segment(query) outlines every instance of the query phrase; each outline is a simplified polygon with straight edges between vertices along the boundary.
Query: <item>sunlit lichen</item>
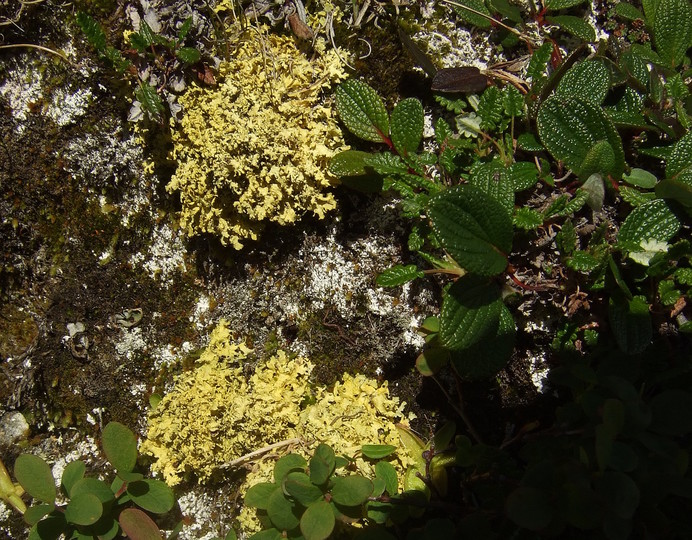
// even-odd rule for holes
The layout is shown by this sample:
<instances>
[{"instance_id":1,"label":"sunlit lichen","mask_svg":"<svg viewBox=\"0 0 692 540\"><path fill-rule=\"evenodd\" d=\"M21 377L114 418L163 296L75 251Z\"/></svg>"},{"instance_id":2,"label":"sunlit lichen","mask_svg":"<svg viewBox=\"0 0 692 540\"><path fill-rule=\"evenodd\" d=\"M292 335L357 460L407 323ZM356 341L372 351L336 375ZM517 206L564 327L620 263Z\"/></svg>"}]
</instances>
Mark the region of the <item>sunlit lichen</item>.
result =
<instances>
[{"instance_id":1,"label":"sunlit lichen","mask_svg":"<svg viewBox=\"0 0 692 540\"><path fill-rule=\"evenodd\" d=\"M243 373L242 363L250 352L245 346L233 344L227 324L221 323L212 333L210 343L197 361L195 369L179 376L172 391L163 398L149 418L148 438L142 444L141 451L154 457L153 469L160 472L169 484L174 485L193 472L201 482L209 479L216 470L230 462L268 445L295 438L301 441L290 449L308 458L321 441L331 445L337 454L355 457L359 469L366 474L372 474L371 465L358 456L362 444L400 444L395 422L407 422L403 403L390 395L386 384L381 385L363 375L346 375L330 389L311 386L309 379L313 365L303 357L291 358L283 351L278 351L271 359L259 366L247 381ZM270 479L277 453L246 462L252 469L241 492L252 484ZM392 461L402 475L411 460L402 448ZM252 512L244 512L241 516L248 527L252 527Z\"/></svg>"},{"instance_id":2,"label":"sunlit lichen","mask_svg":"<svg viewBox=\"0 0 692 540\"><path fill-rule=\"evenodd\" d=\"M242 33L238 43L233 43L232 59L220 65L218 78L220 82L216 88L192 87L180 99L184 113L179 129L173 134L173 156L179 165L167 189L179 192L182 204L181 225L188 234L213 233L224 243L240 249L246 239L256 239L263 222L272 221L282 225L293 223L308 211L321 218L336 206L333 195L326 190L332 185L325 168L331 156L343 147L343 140L337 124L333 107L323 99L325 90L346 76L335 50L330 50L310 58L298 48L293 37L270 32L263 28L250 28Z\"/></svg>"}]
</instances>

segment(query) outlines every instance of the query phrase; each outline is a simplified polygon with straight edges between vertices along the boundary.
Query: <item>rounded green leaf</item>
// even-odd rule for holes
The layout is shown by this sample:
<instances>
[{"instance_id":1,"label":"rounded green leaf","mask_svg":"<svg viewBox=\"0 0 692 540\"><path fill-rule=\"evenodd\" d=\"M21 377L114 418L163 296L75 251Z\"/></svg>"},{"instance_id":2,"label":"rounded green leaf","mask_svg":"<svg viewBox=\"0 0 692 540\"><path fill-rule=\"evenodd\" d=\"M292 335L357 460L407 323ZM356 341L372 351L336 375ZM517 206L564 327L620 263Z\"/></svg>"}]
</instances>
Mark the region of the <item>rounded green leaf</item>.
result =
<instances>
[{"instance_id":1,"label":"rounded green leaf","mask_svg":"<svg viewBox=\"0 0 692 540\"><path fill-rule=\"evenodd\" d=\"M618 180L623 175L625 160L621 139L613 123L599 106L583 98L574 96L551 96L539 108L537 119L538 132L542 142L555 159L562 161L571 169L579 174L590 150L600 141L604 141L611 147L613 154L613 164L611 170L605 171L588 171L584 178L588 177L593 172L600 172L611 175Z\"/></svg>"},{"instance_id":2,"label":"rounded green leaf","mask_svg":"<svg viewBox=\"0 0 692 540\"><path fill-rule=\"evenodd\" d=\"M97 522L103 514L103 505L97 496L91 493L82 493L72 497L65 509L65 519L70 523L78 525L91 525Z\"/></svg>"},{"instance_id":3,"label":"rounded green leaf","mask_svg":"<svg viewBox=\"0 0 692 540\"><path fill-rule=\"evenodd\" d=\"M569 15L553 15L545 18L550 23L558 26L563 30L586 42L592 43L596 41L596 34L594 28L586 21L583 18Z\"/></svg>"},{"instance_id":4,"label":"rounded green leaf","mask_svg":"<svg viewBox=\"0 0 692 540\"><path fill-rule=\"evenodd\" d=\"M692 7L689 0L659 0L655 13L653 24L653 38L656 49L664 64L669 68L676 68L683 60L692 40Z\"/></svg>"},{"instance_id":5,"label":"rounded green leaf","mask_svg":"<svg viewBox=\"0 0 692 540\"><path fill-rule=\"evenodd\" d=\"M646 170L638 168L633 168L629 174L623 174L623 180L629 184L646 189L654 188L657 182L656 176Z\"/></svg>"},{"instance_id":6,"label":"rounded green leaf","mask_svg":"<svg viewBox=\"0 0 692 540\"><path fill-rule=\"evenodd\" d=\"M175 503L175 498L171 489L162 481L154 479L147 479L128 483L127 492L135 504L147 511L160 514L165 513L172 509Z\"/></svg>"},{"instance_id":7,"label":"rounded green leaf","mask_svg":"<svg viewBox=\"0 0 692 540\"><path fill-rule=\"evenodd\" d=\"M299 524L299 519L297 510L295 504L286 498L280 489L272 493L267 502L267 514L273 525L280 530L290 530L296 528Z\"/></svg>"},{"instance_id":8,"label":"rounded green leaf","mask_svg":"<svg viewBox=\"0 0 692 540\"><path fill-rule=\"evenodd\" d=\"M24 513L23 516L25 522L30 525L33 525L37 523L45 516L52 512L55 508L55 506L51 504L40 504L29 507Z\"/></svg>"},{"instance_id":9,"label":"rounded green leaf","mask_svg":"<svg viewBox=\"0 0 692 540\"><path fill-rule=\"evenodd\" d=\"M62 534L65 533L68 526L63 512L54 512L44 518L34 525L31 529L28 536L28 540L55 540L61 537Z\"/></svg>"},{"instance_id":10,"label":"rounded green leaf","mask_svg":"<svg viewBox=\"0 0 692 540\"><path fill-rule=\"evenodd\" d=\"M472 273L484 276L494 276L504 271L507 265L507 254L511 251L513 233L511 215L504 206L493 197L475 187L468 185L462 185L447 190L431 199L428 210L428 214L432 222L434 231L444 248L459 265Z\"/></svg>"},{"instance_id":11,"label":"rounded green leaf","mask_svg":"<svg viewBox=\"0 0 692 540\"><path fill-rule=\"evenodd\" d=\"M75 497L84 494L88 493L96 496L104 505L116 499L114 493L106 483L96 478L83 478L74 483L70 495L71 497Z\"/></svg>"},{"instance_id":12,"label":"rounded green leaf","mask_svg":"<svg viewBox=\"0 0 692 540\"><path fill-rule=\"evenodd\" d=\"M345 150L333 156L329 163L329 171L336 176L340 177L357 176L365 175L372 171L372 167L366 165L365 158L369 157L371 154L367 152L355 150Z\"/></svg>"},{"instance_id":13,"label":"rounded green leaf","mask_svg":"<svg viewBox=\"0 0 692 540\"><path fill-rule=\"evenodd\" d=\"M17 480L27 493L36 499L49 504L54 504L57 492L54 478L50 468L46 462L40 457L30 454L22 454L16 459L14 467L14 474Z\"/></svg>"},{"instance_id":14,"label":"rounded green leaf","mask_svg":"<svg viewBox=\"0 0 692 540\"><path fill-rule=\"evenodd\" d=\"M531 188L535 185L538 180L538 176L539 172L534 163L530 162L516 162L509 167L507 171L508 176L511 180L513 185L514 191L519 191Z\"/></svg>"},{"instance_id":15,"label":"rounded green leaf","mask_svg":"<svg viewBox=\"0 0 692 540\"><path fill-rule=\"evenodd\" d=\"M193 64L199 61L201 57L200 53L197 49L190 47L183 47L175 51L178 59L187 64Z\"/></svg>"},{"instance_id":16,"label":"rounded green leaf","mask_svg":"<svg viewBox=\"0 0 692 540\"><path fill-rule=\"evenodd\" d=\"M442 304L440 338L443 345L448 348L454 350L465 349L487 337L491 336L496 333L499 326L502 307L501 293L499 287L495 284L474 276L467 275L461 277L454 283L445 296Z\"/></svg>"},{"instance_id":17,"label":"rounded green leaf","mask_svg":"<svg viewBox=\"0 0 692 540\"><path fill-rule=\"evenodd\" d=\"M375 472L376 478L383 480L385 485L385 489L390 496L392 496L396 494L398 490L398 479L396 470L392 464L386 461L379 461L375 466Z\"/></svg>"},{"instance_id":18,"label":"rounded green leaf","mask_svg":"<svg viewBox=\"0 0 692 540\"><path fill-rule=\"evenodd\" d=\"M376 142L382 142L388 139L389 133L389 118L383 102L375 90L363 82L351 78L338 86L336 92L336 103L339 114L346 127L355 135L365 140Z\"/></svg>"},{"instance_id":19,"label":"rounded green leaf","mask_svg":"<svg viewBox=\"0 0 692 540\"><path fill-rule=\"evenodd\" d=\"M162 540L163 536L155 522L143 511L135 508L127 508L120 513L118 521L123 531L130 540Z\"/></svg>"},{"instance_id":20,"label":"rounded green leaf","mask_svg":"<svg viewBox=\"0 0 692 540\"><path fill-rule=\"evenodd\" d=\"M344 477L339 477L334 479L334 485L331 492L333 501L338 504L345 506L357 506L363 504L372 493L374 489L372 481L359 475L352 475Z\"/></svg>"},{"instance_id":21,"label":"rounded green leaf","mask_svg":"<svg viewBox=\"0 0 692 540\"><path fill-rule=\"evenodd\" d=\"M296 471L292 471L284 478L283 485L283 490L302 506L306 507L318 500L322 499L324 494L321 489L311 482L311 478L303 472Z\"/></svg>"},{"instance_id":22,"label":"rounded green leaf","mask_svg":"<svg viewBox=\"0 0 692 540\"><path fill-rule=\"evenodd\" d=\"M119 472L132 472L136 464L137 454L137 444L135 435L129 428L118 422L111 422L105 426L102 435L102 446L107 458L114 468Z\"/></svg>"},{"instance_id":23,"label":"rounded green leaf","mask_svg":"<svg viewBox=\"0 0 692 540\"><path fill-rule=\"evenodd\" d=\"M450 359L450 354L448 349L431 347L431 348L425 350L416 358L416 367L420 374L424 376L432 376L448 363Z\"/></svg>"},{"instance_id":24,"label":"rounded green leaf","mask_svg":"<svg viewBox=\"0 0 692 540\"><path fill-rule=\"evenodd\" d=\"M664 199L656 199L632 210L623 223L618 234L618 242L631 246L639 245L643 241L650 240L667 241L677 234L681 224Z\"/></svg>"},{"instance_id":25,"label":"rounded green leaf","mask_svg":"<svg viewBox=\"0 0 692 540\"><path fill-rule=\"evenodd\" d=\"M323 540L329 537L333 530L335 525L335 519L334 512L331 505L325 501L318 501L307 508L300 520L300 529L306 540Z\"/></svg>"},{"instance_id":26,"label":"rounded green leaf","mask_svg":"<svg viewBox=\"0 0 692 540\"><path fill-rule=\"evenodd\" d=\"M332 448L328 445L322 443L317 447L313 456L310 461L309 467L310 471L310 475L309 480L315 485L322 485L327 481L335 469L335 454Z\"/></svg>"},{"instance_id":27,"label":"rounded green leaf","mask_svg":"<svg viewBox=\"0 0 692 540\"><path fill-rule=\"evenodd\" d=\"M278 485L274 483L265 483L256 484L250 487L246 493L244 499L244 505L257 508L261 510L266 510L269 498L276 490L280 489Z\"/></svg>"},{"instance_id":28,"label":"rounded green leaf","mask_svg":"<svg viewBox=\"0 0 692 540\"><path fill-rule=\"evenodd\" d=\"M306 459L297 454L288 454L281 457L276 463L274 467L274 478L276 483L280 485L282 482L284 477L290 472L294 470L300 470L304 471L307 465Z\"/></svg>"},{"instance_id":29,"label":"rounded green leaf","mask_svg":"<svg viewBox=\"0 0 692 540\"><path fill-rule=\"evenodd\" d=\"M63 471L61 483L69 497L72 495L72 488L76 482L84 478L84 474L86 469L86 466L84 462L80 460L76 460L67 464Z\"/></svg>"},{"instance_id":30,"label":"rounded green leaf","mask_svg":"<svg viewBox=\"0 0 692 540\"><path fill-rule=\"evenodd\" d=\"M396 150L400 155L405 156L416 152L422 140L424 124L424 115L422 106L420 100L413 98L407 98L400 101L393 110L391 116L391 138Z\"/></svg>"},{"instance_id":31,"label":"rounded green leaf","mask_svg":"<svg viewBox=\"0 0 692 540\"><path fill-rule=\"evenodd\" d=\"M532 487L519 487L511 493L507 499L506 506L506 511L508 518L521 527L534 531L539 531L547 527L553 519L553 511L548 498L544 492Z\"/></svg>"},{"instance_id":32,"label":"rounded green leaf","mask_svg":"<svg viewBox=\"0 0 692 540\"><path fill-rule=\"evenodd\" d=\"M392 445L382 445L366 444L361 447L362 454L366 457L372 459L381 459L390 455L396 451L396 447Z\"/></svg>"}]
</instances>

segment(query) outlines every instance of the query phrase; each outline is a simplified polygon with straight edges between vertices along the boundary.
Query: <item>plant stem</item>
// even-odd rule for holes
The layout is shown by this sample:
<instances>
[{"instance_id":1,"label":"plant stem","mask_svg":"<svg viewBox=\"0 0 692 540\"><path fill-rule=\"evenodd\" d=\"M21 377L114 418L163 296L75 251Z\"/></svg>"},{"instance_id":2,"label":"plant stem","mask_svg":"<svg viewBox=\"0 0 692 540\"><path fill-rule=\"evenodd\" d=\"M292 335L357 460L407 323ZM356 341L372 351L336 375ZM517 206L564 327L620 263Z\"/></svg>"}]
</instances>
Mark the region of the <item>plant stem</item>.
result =
<instances>
[{"instance_id":1,"label":"plant stem","mask_svg":"<svg viewBox=\"0 0 692 540\"><path fill-rule=\"evenodd\" d=\"M19 48L23 47L26 48L32 48L40 50L55 55L59 57L71 65L73 65L71 61L62 53L57 51L40 45L24 43L25 44L18 44L0 45L0 49Z\"/></svg>"},{"instance_id":2,"label":"plant stem","mask_svg":"<svg viewBox=\"0 0 692 540\"><path fill-rule=\"evenodd\" d=\"M232 468L246 461L248 461L258 457L272 450L283 447L301 443L304 441L300 438L296 437L275 443L251 452L229 462L223 464L220 468Z\"/></svg>"}]
</instances>

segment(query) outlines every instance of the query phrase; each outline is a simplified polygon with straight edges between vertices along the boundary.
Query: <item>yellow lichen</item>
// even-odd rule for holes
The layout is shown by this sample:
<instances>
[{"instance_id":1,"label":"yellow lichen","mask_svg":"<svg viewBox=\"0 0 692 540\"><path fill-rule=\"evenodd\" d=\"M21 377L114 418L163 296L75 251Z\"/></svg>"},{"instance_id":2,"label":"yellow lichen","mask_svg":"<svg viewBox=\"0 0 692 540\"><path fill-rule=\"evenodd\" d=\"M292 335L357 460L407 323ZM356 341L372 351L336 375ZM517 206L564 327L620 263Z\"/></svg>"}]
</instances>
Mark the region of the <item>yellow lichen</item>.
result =
<instances>
[{"instance_id":1,"label":"yellow lichen","mask_svg":"<svg viewBox=\"0 0 692 540\"><path fill-rule=\"evenodd\" d=\"M184 114L178 130L173 133L173 157L179 165L166 189L179 192L182 204L181 225L188 234L212 233L239 250L246 239L256 239L263 221L272 221L283 225L293 223L308 211L321 218L335 207L334 196L326 190L332 185L327 172L327 164L332 155L344 147L332 104L325 101L325 91L334 83L344 78L345 73L335 50L329 50L311 59L299 50L293 37L270 33L264 28L249 28L233 45L232 60L221 64L218 77L221 83L215 88L191 87L180 99Z\"/></svg>"},{"instance_id":2,"label":"yellow lichen","mask_svg":"<svg viewBox=\"0 0 692 540\"><path fill-rule=\"evenodd\" d=\"M320 442L330 444L337 454L355 458L361 473L372 475L371 465L358 454L362 444L389 444L400 447L395 422L407 422L403 404L395 397L390 397L386 383L382 385L362 375L346 375L330 389L310 386L309 379L313 366L305 357L290 358L283 350L257 368L252 376L246 381L241 364L250 352L245 346L233 344L227 324L221 323L212 333L210 343L198 360L194 370L182 374L176 380L174 389L164 397L150 416L147 440L142 443L141 451L154 457L153 469L161 473L169 484L174 485L191 472L201 481L209 479L214 472L228 463L269 445L290 439L297 440L290 450L309 458ZM276 451L244 462L252 467L241 492L257 482L271 480L274 461L281 453ZM406 467L413 462L401 447L391 461L402 477ZM252 510L244 510L239 518L246 528L253 529L257 524Z\"/></svg>"}]
</instances>

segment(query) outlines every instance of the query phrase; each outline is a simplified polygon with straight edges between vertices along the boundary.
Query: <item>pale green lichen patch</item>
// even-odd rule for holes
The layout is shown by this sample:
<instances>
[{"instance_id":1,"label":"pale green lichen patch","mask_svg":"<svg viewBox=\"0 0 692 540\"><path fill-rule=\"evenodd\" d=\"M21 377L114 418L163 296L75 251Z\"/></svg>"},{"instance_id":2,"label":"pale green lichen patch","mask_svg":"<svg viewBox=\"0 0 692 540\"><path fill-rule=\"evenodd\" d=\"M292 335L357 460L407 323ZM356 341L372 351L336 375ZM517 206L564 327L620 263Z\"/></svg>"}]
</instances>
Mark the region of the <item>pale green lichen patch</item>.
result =
<instances>
[{"instance_id":1,"label":"pale green lichen patch","mask_svg":"<svg viewBox=\"0 0 692 540\"><path fill-rule=\"evenodd\" d=\"M219 67L220 84L214 88L191 87L180 100L185 112L179 127L173 136L173 156L179 165L167 189L172 192L179 192L182 204L181 225L188 234L212 233L239 250L245 240L257 238L262 222L271 221L284 225L293 223L307 212L322 218L336 206L333 195L327 191L332 183L325 170L330 157L344 145L332 105L324 101L324 93L334 83L346 77L335 50L329 50L310 59L297 48L294 38L254 28L243 33L230 60Z\"/></svg>"},{"instance_id":2,"label":"pale green lichen patch","mask_svg":"<svg viewBox=\"0 0 692 540\"><path fill-rule=\"evenodd\" d=\"M244 374L243 363L251 352L246 346L233 343L228 325L222 322L211 334L210 343L198 360L194 369L179 376L172 391L165 396L150 416L147 439L142 444L141 451L154 457L153 469L161 473L169 484L175 485L192 472L201 481L208 480L215 472L229 463L266 446L290 439L300 439L297 451L308 457L320 441L330 444L338 454L356 457L362 444L399 444L395 423L405 421L404 404L389 395L388 387L360 374L354 376L346 375L330 389L310 385L311 362L303 357L292 358L281 350L257 368L248 381ZM271 475L273 463L269 460L263 462L251 475L253 483ZM398 455L396 464L402 473L409 460L408 455L402 451ZM361 459L356 462L365 473L369 465Z\"/></svg>"}]
</instances>

